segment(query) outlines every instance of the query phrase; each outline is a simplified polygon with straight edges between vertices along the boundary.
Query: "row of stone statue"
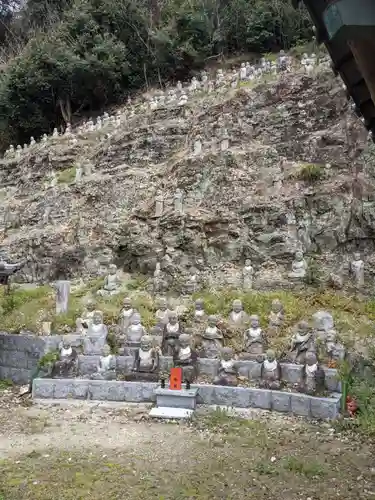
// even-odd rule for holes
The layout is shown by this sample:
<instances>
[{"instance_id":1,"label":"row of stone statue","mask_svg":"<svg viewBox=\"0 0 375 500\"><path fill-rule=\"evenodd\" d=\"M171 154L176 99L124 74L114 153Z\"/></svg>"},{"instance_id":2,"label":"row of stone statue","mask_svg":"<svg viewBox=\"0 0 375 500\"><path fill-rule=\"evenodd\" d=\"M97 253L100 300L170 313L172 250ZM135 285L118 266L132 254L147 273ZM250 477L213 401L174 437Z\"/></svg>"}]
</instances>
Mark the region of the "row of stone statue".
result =
<instances>
[{"instance_id":1,"label":"row of stone statue","mask_svg":"<svg viewBox=\"0 0 375 500\"><path fill-rule=\"evenodd\" d=\"M154 346L152 336L144 335L141 339L139 348L134 352L134 359L131 373L127 373L122 376L128 381L150 381L157 382L165 376L160 372L160 350ZM190 384L196 381L199 375L198 358L197 353L192 346L191 336L187 334L181 334L178 343L174 345L173 358L173 366L182 368L183 381ZM300 380L294 386L297 390L310 394L314 394L324 390L325 373L318 362L315 352L311 351L306 354L304 363L301 367ZM237 386L240 381L238 361L235 359L233 349L224 346L220 351L220 356L216 371L212 381L213 385ZM282 389L281 367L272 350L267 350L263 359L258 361L261 363L260 372L260 377L258 381L260 387L275 390ZM78 375L78 352L66 341L61 344L59 352L59 358L54 364L51 376L59 378L70 378ZM102 348L96 369L90 378L96 380L115 380L117 376L117 363L116 356L111 354L109 346L105 344Z\"/></svg>"},{"instance_id":2,"label":"row of stone statue","mask_svg":"<svg viewBox=\"0 0 375 500\"><path fill-rule=\"evenodd\" d=\"M261 328L259 318L256 314L250 316L244 311L242 301L237 299L233 301L231 311L226 321L221 320L213 315L207 315L204 308L204 301L200 299L196 300L194 310L192 327L183 325L175 311L168 309L167 299L159 299L158 309L155 314L155 326L149 331L154 345L165 355L173 356L176 347L182 334L193 334L195 347L201 357L213 359L218 358L221 350L225 345L225 334L228 330L241 332L243 343L240 359L260 360L268 348L268 338L274 336L283 324L284 316L284 309L282 303L277 299L272 301L267 333ZM312 351L317 352L317 342L321 350L320 354L326 358L330 364L336 363L345 356L345 349L337 340L332 317L329 313L323 313L323 321L316 314L314 320L317 325L313 330L306 321L299 322L291 339L290 349L283 356L285 360L300 364L305 362L306 353ZM142 337L148 334L141 321L141 316L134 307L130 298L125 298L119 314L116 332L116 338L122 354L127 354L139 348ZM90 302L81 318L77 319L77 330L84 335L84 355L100 354L102 347L107 343L108 329L103 323L102 311L96 310L94 302Z\"/></svg>"}]
</instances>

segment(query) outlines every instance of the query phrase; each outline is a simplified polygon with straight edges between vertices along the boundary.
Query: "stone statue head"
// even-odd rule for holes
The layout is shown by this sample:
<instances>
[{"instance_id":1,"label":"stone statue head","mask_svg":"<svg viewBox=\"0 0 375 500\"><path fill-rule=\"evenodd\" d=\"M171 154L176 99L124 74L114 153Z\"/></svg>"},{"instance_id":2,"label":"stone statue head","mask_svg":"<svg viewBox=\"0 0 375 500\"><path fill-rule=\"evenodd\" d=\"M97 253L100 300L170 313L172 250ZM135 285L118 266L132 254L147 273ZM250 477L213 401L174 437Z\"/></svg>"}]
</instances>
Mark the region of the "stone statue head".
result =
<instances>
[{"instance_id":1,"label":"stone statue head","mask_svg":"<svg viewBox=\"0 0 375 500\"><path fill-rule=\"evenodd\" d=\"M191 336L187 334L181 334L179 338L179 344L181 348L185 348L189 346L190 346L191 340Z\"/></svg>"},{"instance_id":2,"label":"stone statue head","mask_svg":"<svg viewBox=\"0 0 375 500\"><path fill-rule=\"evenodd\" d=\"M197 299L195 302L195 310L200 310L198 311L204 310L204 300L202 299Z\"/></svg>"},{"instance_id":3,"label":"stone statue head","mask_svg":"<svg viewBox=\"0 0 375 500\"><path fill-rule=\"evenodd\" d=\"M103 321L103 319L101 313L97 312L98 313L94 313L92 320L93 324L98 325L102 323Z\"/></svg>"},{"instance_id":4,"label":"stone statue head","mask_svg":"<svg viewBox=\"0 0 375 500\"><path fill-rule=\"evenodd\" d=\"M229 347L223 347L220 351L221 359L225 360L223 361L228 361L232 359L233 357L233 349Z\"/></svg>"},{"instance_id":5,"label":"stone statue head","mask_svg":"<svg viewBox=\"0 0 375 500\"><path fill-rule=\"evenodd\" d=\"M111 352L110 346L107 344L105 344L102 349L102 356L109 356Z\"/></svg>"},{"instance_id":6,"label":"stone statue head","mask_svg":"<svg viewBox=\"0 0 375 500\"><path fill-rule=\"evenodd\" d=\"M168 316L168 320L171 325L173 325L177 324L178 320L178 316L177 316L176 312L172 311Z\"/></svg>"},{"instance_id":7,"label":"stone statue head","mask_svg":"<svg viewBox=\"0 0 375 500\"><path fill-rule=\"evenodd\" d=\"M141 324L141 318L139 314L134 314L131 319L131 324L136 326Z\"/></svg>"},{"instance_id":8,"label":"stone statue head","mask_svg":"<svg viewBox=\"0 0 375 500\"><path fill-rule=\"evenodd\" d=\"M63 338L61 345L61 348L64 349L69 349L71 347L71 343L70 342L67 338Z\"/></svg>"},{"instance_id":9,"label":"stone statue head","mask_svg":"<svg viewBox=\"0 0 375 500\"><path fill-rule=\"evenodd\" d=\"M111 264L109 267L109 273L113 275L114 274L116 274L117 270L117 266L115 264Z\"/></svg>"},{"instance_id":10,"label":"stone statue head","mask_svg":"<svg viewBox=\"0 0 375 500\"><path fill-rule=\"evenodd\" d=\"M311 351L310 351L306 353L306 358L305 356L306 363L308 366L312 366L317 363L317 357L315 353Z\"/></svg>"},{"instance_id":11,"label":"stone statue head","mask_svg":"<svg viewBox=\"0 0 375 500\"><path fill-rule=\"evenodd\" d=\"M283 306L280 300L278 299L274 299L272 302L271 306L271 310L275 313L281 312L283 310Z\"/></svg>"},{"instance_id":12,"label":"stone statue head","mask_svg":"<svg viewBox=\"0 0 375 500\"><path fill-rule=\"evenodd\" d=\"M143 351L149 351L152 347L153 340L151 336L147 335L143 335L140 340L140 349Z\"/></svg>"},{"instance_id":13,"label":"stone statue head","mask_svg":"<svg viewBox=\"0 0 375 500\"><path fill-rule=\"evenodd\" d=\"M306 335L310 330L310 328L308 322L303 320L299 322L297 328L298 326L298 332L302 335Z\"/></svg>"},{"instance_id":14,"label":"stone statue head","mask_svg":"<svg viewBox=\"0 0 375 500\"><path fill-rule=\"evenodd\" d=\"M210 328L216 327L217 323L217 319L215 315L209 315L207 319L208 325Z\"/></svg>"},{"instance_id":15,"label":"stone statue head","mask_svg":"<svg viewBox=\"0 0 375 500\"><path fill-rule=\"evenodd\" d=\"M250 324L251 328L256 329L254 328L259 328L259 317L257 315L253 315L251 316L250 317Z\"/></svg>"},{"instance_id":16,"label":"stone statue head","mask_svg":"<svg viewBox=\"0 0 375 500\"><path fill-rule=\"evenodd\" d=\"M266 360L272 363L276 358L276 356L274 350L270 349L266 351L265 356Z\"/></svg>"},{"instance_id":17,"label":"stone statue head","mask_svg":"<svg viewBox=\"0 0 375 500\"><path fill-rule=\"evenodd\" d=\"M357 261L361 260L361 254L359 252L355 252L353 256L354 256L354 260Z\"/></svg>"},{"instance_id":18,"label":"stone statue head","mask_svg":"<svg viewBox=\"0 0 375 500\"><path fill-rule=\"evenodd\" d=\"M245 67L245 63L241 63L241 68L244 68Z\"/></svg>"},{"instance_id":19,"label":"stone statue head","mask_svg":"<svg viewBox=\"0 0 375 500\"><path fill-rule=\"evenodd\" d=\"M295 260L298 261L302 261L304 257L303 254L303 252L299 251L298 250L295 254Z\"/></svg>"},{"instance_id":20,"label":"stone statue head","mask_svg":"<svg viewBox=\"0 0 375 500\"><path fill-rule=\"evenodd\" d=\"M167 300L164 298L160 298L158 301L158 309L164 311L166 311L168 306L167 304Z\"/></svg>"},{"instance_id":21,"label":"stone statue head","mask_svg":"<svg viewBox=\"0 0 375 500\"><path fill-rule=\"evenodd\" d=\"M232 306L234 312L238 313L242 311L243 310L243 306L241 300L237 299L233 301Z\"/></svg>"},{"instance_id":22,"label":"stone statue head","mask_svg":"<svg viewBox=\"0 0 375 500\"><path fill-rule=\"evenodd\" d=\"M93 312L95 310L96 306L96 302L92 299L91 299L87 301L86 308L89 312Z\"/></svg>"},{"instance_id":23,"label":"stone statue head","mask_svg":"<svg viewBox=\"0 0 375 500\"><path fill-rule=\"evenodd\" d=\"M250 267L251 265L251 261L250 259L246 259L245 262L245 267Z\"/></svg>"},{"instance_id":24,"label":"stone statue head","mask_svg":"<svg viewBox=\"0 0 375 500\"><path fill-rule=\"evenodd\" d=\"M132 302L130 298L128 297L127 297L123 299L123 309L127 310L132 309Z\"/></svg>"}]
</instances>

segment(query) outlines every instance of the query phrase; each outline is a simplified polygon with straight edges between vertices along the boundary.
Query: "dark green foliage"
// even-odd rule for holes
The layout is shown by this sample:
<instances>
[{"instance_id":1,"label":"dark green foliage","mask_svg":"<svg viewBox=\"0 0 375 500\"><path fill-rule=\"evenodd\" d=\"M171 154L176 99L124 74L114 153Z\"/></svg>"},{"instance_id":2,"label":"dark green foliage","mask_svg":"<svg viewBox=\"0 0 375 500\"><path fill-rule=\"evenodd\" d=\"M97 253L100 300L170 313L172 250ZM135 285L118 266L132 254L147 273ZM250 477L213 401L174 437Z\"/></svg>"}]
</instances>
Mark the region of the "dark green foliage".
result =
<instances>
[{"instance_id":1,"label":"dark green foliage","mask_svg":"<svg viewBox=\"0 0 375 500\"><path fill-rule=\"evenodd\" d=\"M23 144L31 135L37 137L68 121L72 121L83 112L104 109L107 105L118 102L128 93L155 82L185 78L193 71L202 68L209 60L236 52L262 52L287 48L296 43L312 37L305 12L292 9L290 0L231 0L227 2L220 0L170 0L165 3L127 0L29 0L21 11L12 29L19 32L19 56L8 61L0 78L0 149L4 149L10 142Z\"/></svg>"}]
</instances>

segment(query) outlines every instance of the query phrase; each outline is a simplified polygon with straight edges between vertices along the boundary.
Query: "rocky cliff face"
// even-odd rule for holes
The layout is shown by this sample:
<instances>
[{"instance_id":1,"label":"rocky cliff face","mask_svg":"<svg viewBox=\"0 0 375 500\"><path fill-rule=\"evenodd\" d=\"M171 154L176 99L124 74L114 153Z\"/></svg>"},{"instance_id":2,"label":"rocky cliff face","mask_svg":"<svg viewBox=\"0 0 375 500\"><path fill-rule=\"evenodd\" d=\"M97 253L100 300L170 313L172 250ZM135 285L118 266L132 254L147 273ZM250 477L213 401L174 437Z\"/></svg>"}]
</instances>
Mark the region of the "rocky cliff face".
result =
<instances>
[{"instance_id":1,"label":"rocky cliff face","mask_svg":"<svg viewBox=\"0 0 375 500\"><path fill-rule=\"evenodd\" d=\"M221 93L197 94L183 107L167 107L150 112L137 112L112 130L110 138L100 142L98 132L76 135L77 140L61 137L33 146L17 160L1 160L1 218L3 222L3 249L12 258L30 257L23 273L26 280L50 280L62 275L67 277L99 275L111 260L128 272L141 272L151 276L158 259L171 279L195 266L210 283L236 282L246 258L252 259L257 287L288 286L287 273L296 250L302 248L307 256L315 258L315 265L325 277L331 272L343 274L354 250L361 251L366 262L367 283L375 270L373 252L375 223L374 184L370 162L364 162L361 154L367 142L367 135L361 124L349 110L344 91L328 72L312 78L299 74L289 74L276 81L264 82L253 88L246 86ZM183 214L175 213L173 199L177 188L183 190ZM155 218L155 197L159 189L164 197L164 214ZM84 167L84 175L80 183L74 183L74 171L81 163ZM229 149L222 151L220 144L225 128L229 132ZM201 154L193 154L193 143L200 135L203 145ZM49 182L51 171L56 172L58 183Z\"/></svg>"}]
</instances>

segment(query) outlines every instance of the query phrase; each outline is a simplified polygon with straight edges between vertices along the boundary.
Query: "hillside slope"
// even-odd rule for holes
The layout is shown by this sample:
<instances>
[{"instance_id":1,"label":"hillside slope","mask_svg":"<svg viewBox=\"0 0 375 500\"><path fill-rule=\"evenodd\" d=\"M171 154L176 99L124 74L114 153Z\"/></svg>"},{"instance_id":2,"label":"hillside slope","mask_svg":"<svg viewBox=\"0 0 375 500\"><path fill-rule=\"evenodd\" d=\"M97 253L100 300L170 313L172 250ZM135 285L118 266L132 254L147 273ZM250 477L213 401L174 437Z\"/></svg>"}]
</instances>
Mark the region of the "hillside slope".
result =
<instances>
[{"instance_id":1,"label":"hillside slope","mask_svg":"<svg viewBox=\"0 0 375 500\"><path fill-rule=\"evenodd\" d=\"M346 272L345 267L355 249L363 253L369 279L375 271L375 264L372 260L375 223L374 180L360 156L368 140L362 125L349 110L343 88L326 70L311 78L297 72L255 86L247 85L221 93L198 93L184 106L167 106L150 112L140 105L130 113L128 106L121 114L121 123L107 125L109 137L101 141L102 131L76 133L76 140L64 135L33 146L18 160L4 159L0 162L1 188L1 218L3 222L3 249L12 258L29 257L23 278L28 281L51 280L63 275L70 277L99 275L113 261L128 272L139 272L152 276L157 261L161 261L172 285L179 273L187 272L194 265L206 280L215 283L235 283L246 258L252 258L258 288L288 285L287 273L296 250L302 248L308 256L313 257L323 274ZM173 208L175 189L183 190L183 214L176 213ZM155 199L159 189L164 197L163 217L155 217ZM226 129L230 138L230 149L221 152L220 143ZM86 173L79 183L74 182L75 169L82 164ZM203 144L201 154L193 154L194 142L200 136ZM50 181L52 170L59 180L55 186Z\"/></svg>"}]
</instances>

